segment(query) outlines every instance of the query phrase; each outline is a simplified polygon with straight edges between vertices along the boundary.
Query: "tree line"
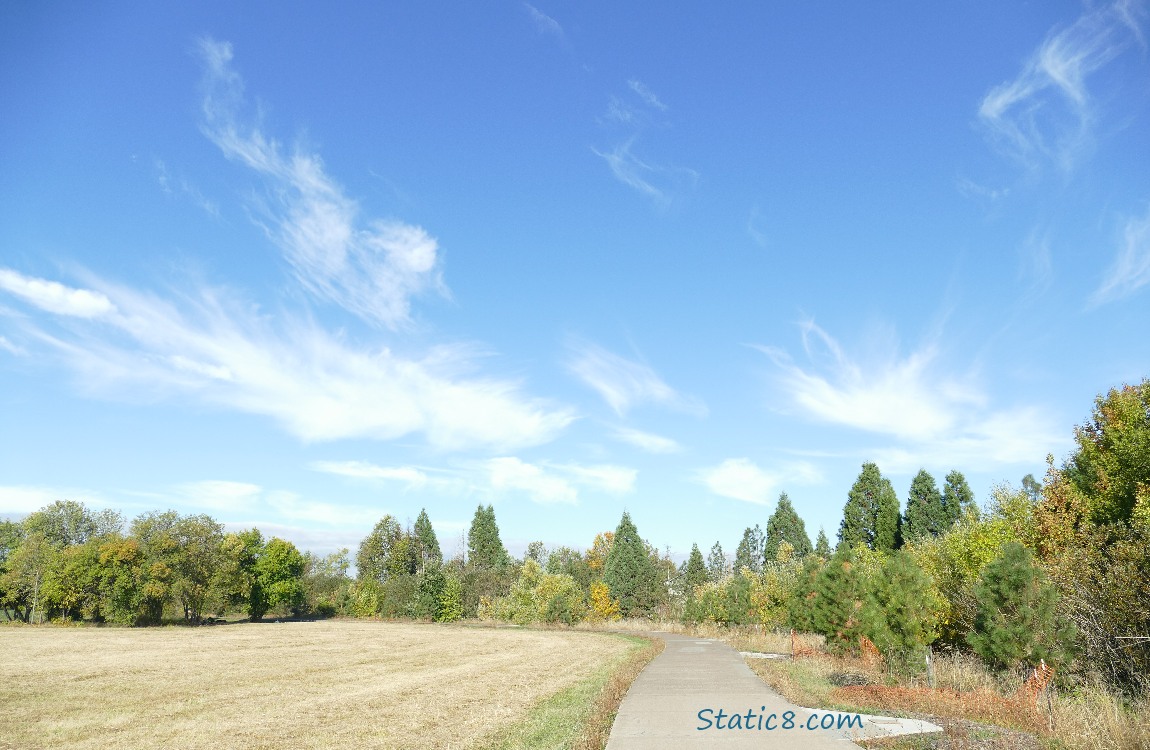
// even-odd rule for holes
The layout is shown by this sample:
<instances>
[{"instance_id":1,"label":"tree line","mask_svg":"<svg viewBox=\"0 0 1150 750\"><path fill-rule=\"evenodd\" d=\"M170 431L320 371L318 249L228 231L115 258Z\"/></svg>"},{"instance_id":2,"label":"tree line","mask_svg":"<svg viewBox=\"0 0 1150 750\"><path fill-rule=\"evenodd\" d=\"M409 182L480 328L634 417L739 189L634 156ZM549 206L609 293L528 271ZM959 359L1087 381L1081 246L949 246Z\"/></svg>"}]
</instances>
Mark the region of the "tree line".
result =
<instances>
[{"instance_id":1,"label":"tree line","mask_svg":"<svg viewBox=\"0 0 1150 750\"><path fill-rule=\"evenodd\" d=\"M785 492L764 525L747 526L732 558L716 542L705 559L697 543L681 565L643 539L629 513L584 550L532 542L521 560L511 557L502 542L492 505L477 507L461 554L446 559L425 510L406 527L389 514L378 522L356 550L354 579L349 549L322 558L254 529L229 533L207 515L181 516L173 511L145 513L128 524L113 511L94 512L77 502L59 501L17 522L0 522L0 606L7 617L33 622L55 619L146 625L173 620L197 623L238 610L255 621L265 616L358 616L448 621L476 617L524 623L558 623L640 617L786 628L823 634L834 651L856 650L863 636L875 644L894 669L921 670L925 648L934 644L977 653L990 667L1006 671L1043 660L1078 678L1099 677L1126 691L1147 690L1150 648L1136 638L1150 635L1150 400L1150 379L1097 397L1090 419L1075 430L1075 451L1058 466L1050 456L1044 480L1024 476L1020 487L999 485L981 509L961 472L950 471L940 486L925 469L914 476L904 505L875 463L865 463L847 495L835 545L821 529L814 543Z\"/></svg>"}]
</instances>

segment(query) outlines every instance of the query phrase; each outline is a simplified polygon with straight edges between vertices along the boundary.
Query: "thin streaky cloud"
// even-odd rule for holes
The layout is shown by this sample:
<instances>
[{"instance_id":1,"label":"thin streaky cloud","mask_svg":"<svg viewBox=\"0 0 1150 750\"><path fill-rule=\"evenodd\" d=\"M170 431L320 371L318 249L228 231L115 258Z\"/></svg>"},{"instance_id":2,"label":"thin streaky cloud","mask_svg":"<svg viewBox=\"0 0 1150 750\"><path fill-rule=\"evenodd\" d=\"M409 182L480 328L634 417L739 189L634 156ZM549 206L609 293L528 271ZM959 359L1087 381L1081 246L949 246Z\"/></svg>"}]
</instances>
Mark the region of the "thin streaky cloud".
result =
<instances>
[{"instance_id":1,"label":"thin streaky cloud","mask_svg":"<svg viewBox=\"0 0 1150 750\"><path fill-rule=\"evenodd\" d=\"M617 428L614 432L614 438L639 448L649 453L656 454L668 454L680 452L684 449L678 442L670 438L631 428Z\"/></svg>"},{"instance_id":2,"label":"thin streaky cloud","mask_svg":"<svg viewBox=\"0 0 1150 750\"><path fill-rule=\"evenodd\" d=\"M636 79L632 79L627 82L629 87L646 105L663 112L668 111L668 106L658 99L655 93L648 88L643 82Z\"/></svg>"},{"instance_id":3,"label":"thin streaky cloud","mask_svg":"<svg viewBox=\"0 0 1150 750\"><path fill-rule=\"evenodd\" d=\"M549 34L557 37L562 40L566 38L562 27L555 19L541 11L531 4L526 2L522 5L529 15L534 24L537 31L541 34Z\"/></svg>"},{"instance_id":4,"label":"thin streaky cloud","mask_svg":"<svg viewBox=\"0 0 1150 750\"><path fill-rule=\"evenodd\" d=\"M927 466L950 452L966 458L966 467L986 471L1004 463L1025 462L1063 445L1062 429L1048 410L1031 404L994 408L976 376L959 377L939 362L942 349L940 341L931 341L906 356L898 356L864 367L849 356L836 340L812 322L803 323L804 348L813 365L800 367L782 350L759 346L775 363L784 404L814 421L849 427L895 440L895 444L868 448L868 456L882 455L900 466L918 461ZM820 366L812 363L824 349L829 355Z\"/></svg>"},{"instance_id":5,"label":"thin streaky cloud","mask_svg":"<svg viewBox=\"0 0 1150 750\"><path fill-rule=\"evenodd\" d=\"M465 461L443 468L400 466L384 466L362 461L317 461L308 465L312 470L353 478L390 482L406 485L406 491L423 493L429 496L504 498L510 493L521 495L532 502L576 504L580 498L580 489L615 495L627 494L633 491L638 472L632 468L611 464L582 464L575 462L529 462L515 456L500 456L489 459Z\"/></svg>"},{"instance_id":6,"label":"thin streaky cloud","mask_svg":"<svg viewBox=\"0 0 1150 750\"><path fill-rule=\"evenodd\" d=\"M761 468L747 457L723 460L719 465L700 469L695 472L695 479L707 487L713 494L754 504L768 505L783 485L789 482L812 484L821 480L821 475L814 466L806 462L796 462L784 467L768 470Z\"/></svg>"},{"instance_id":7,"label":"thin streaky cloud","mask_svg":"<svg viewBox=\"0 0 1150 750\"><path fill-rule=\"evenodd\" d=\"M706 412L705 407L696 400L682 395L664 381L649 365L622 357L588 341L573 338L568 341L569 356L567 362L567 369L597 392L618 415L622 415L637 405L649 403L701 414Z\"/></svg>"},{"instance_id":8,"label":"thin streaky cloud","mask_svg":"<svg viewBox=\"0 0 1150 750\"><path fill-rule=\"evenodd\" d=\"M108 297L96 291L68 287L58 282L26 276L14 270L0 268L0 289L7 292L33 306L50 313L63 316L91 319L110 315L116 310Z\"/></svg>"},{"instance_id":9,"label":"thin streaky cloud","mask_svg":"<svg viewBox=\"0 0 1150 750\"><path fill-rule=\"evenodd\" d=\"M1150 282L1150 206L1146 215L1127 219L1122 234L1121 244L1117 255L1100 286L1091 297L1091 305L1095 306L1119 300L1134 294Z\"/></svg>"},{"instance_id":10,"label":"thin streaky cloud","mask_svg":"<svg viewBox=\"0 0 1150 750\"><path fill-rule=\"evenodd\" d=\"M4 336L0 335L0 350L3 350L15 356L25 356L27 353L25 349L16 345Z\"/></svg>"},{"instance_id":11,"label":"thin streaky cloud","mask_svg":"<svg viewBox=\"0 0 1150 750\"><path fill-rule=\"evenodd\" d=\"M72 370L85 390L127 399L191 396L228 409L270 417L289 433L307 441L327 441L353 437L387 440L421 432L435 449L458 450L483 446L505 449L550 442L575 418L570 410L522 395L520 385L513 381L464 376L476 365L475 347L465 345L440 346L417 358L400 357L389 350L355 347L311 322L285 313L273 321L245 302L209 288L185 295L172 291L163 298L108 284L82 299L104 299L114 312L102 315L99 327L65 327L55 334L36 321L20 321L27 333ZM31 285L36 289L52 288L48 282Z\"/></svg>"},{"instance_id":12,"label":"thin streaky cloud","mask_svg":"<svg viewBox=\"0 0 1150 750\"><path fill-rule=\"evenodd\" d=\"M980 104L978 114L992 139L1005 153L1033 168L1042 160L1052 160L1064 169L1072 168L1088 146L1096 114L1086 80L1119 55L1134 41L1141 42L1141 12L1133 3L1119 2L1103 7L1089 10L1068 27L1051 32L1029 59L1018 76L990 89Z\"/></svg>"},{"instance_id":13,"label":"thin streaky cloud","mask_svg":"<svg viewBox=\"0 0 1150 750\"><path fill-rule=\"evenodd\" d=\"M203 39L199 47L205 67L202 130L226 157L249 167L268 181L275 199L269 202L267 228L270 237L282 250L300 285L318 298L334 303L369 322L395 329L409 322L411 297L432 289L447 294L441 277L437 241L422 228L391 219L363 219L359 207L325 171L320 157L297 150L288 155L256 125L244 123L241 116L244 105L243 80L231 65L233 55L231 44Z\"/></svg>"}]
</instances>

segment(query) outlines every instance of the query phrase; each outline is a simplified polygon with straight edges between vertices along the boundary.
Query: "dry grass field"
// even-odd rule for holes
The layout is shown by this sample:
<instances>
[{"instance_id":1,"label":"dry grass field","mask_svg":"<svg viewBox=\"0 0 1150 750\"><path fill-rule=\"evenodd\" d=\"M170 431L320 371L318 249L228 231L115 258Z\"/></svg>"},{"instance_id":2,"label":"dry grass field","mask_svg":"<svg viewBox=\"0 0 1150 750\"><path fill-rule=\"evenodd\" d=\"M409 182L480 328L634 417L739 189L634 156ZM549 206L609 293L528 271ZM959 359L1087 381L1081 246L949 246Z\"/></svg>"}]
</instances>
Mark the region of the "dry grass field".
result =
<instances>
[{"instance_id":1,"label":"dry grass field","mask_svg":"<svg viewBox=\"0 0 1150 750\"><path fill-rule=\"evenodd\" d=\"M197 628L174 627L147 629L37 627L0 627L0 748L319 748L342 747L407 748L467 748L481 745L528 714L533 705L622 657L633 645L617 636L575 631L546 631L352 621L236 624Z\"/></svg>"}]
</instances>

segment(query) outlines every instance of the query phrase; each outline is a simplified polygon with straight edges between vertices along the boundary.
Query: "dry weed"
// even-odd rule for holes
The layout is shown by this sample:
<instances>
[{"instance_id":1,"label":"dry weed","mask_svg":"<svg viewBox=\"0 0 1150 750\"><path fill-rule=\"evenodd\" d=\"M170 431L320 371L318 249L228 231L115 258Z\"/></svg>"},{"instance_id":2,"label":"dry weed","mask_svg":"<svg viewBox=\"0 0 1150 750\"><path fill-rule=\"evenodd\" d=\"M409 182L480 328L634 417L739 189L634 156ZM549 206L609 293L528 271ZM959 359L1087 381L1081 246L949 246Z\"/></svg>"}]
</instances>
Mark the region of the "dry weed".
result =
<instances>
[{"instance_id":1,"label":"dry weed","mask_svg":"<svg viewBox=\"0 0 1150 750\"><path fill-rule=\"evenodd\" d=\"M207 628L0 628L0 699L5 721L0 746L93 748L206 747L278 748L287 747L467 748L520 719L543 698L568 687L622 656L630 646L624 640L579 632L475 628L362 621L331 621L310 623L237 624Z\"/></svg>"}]
</instances>

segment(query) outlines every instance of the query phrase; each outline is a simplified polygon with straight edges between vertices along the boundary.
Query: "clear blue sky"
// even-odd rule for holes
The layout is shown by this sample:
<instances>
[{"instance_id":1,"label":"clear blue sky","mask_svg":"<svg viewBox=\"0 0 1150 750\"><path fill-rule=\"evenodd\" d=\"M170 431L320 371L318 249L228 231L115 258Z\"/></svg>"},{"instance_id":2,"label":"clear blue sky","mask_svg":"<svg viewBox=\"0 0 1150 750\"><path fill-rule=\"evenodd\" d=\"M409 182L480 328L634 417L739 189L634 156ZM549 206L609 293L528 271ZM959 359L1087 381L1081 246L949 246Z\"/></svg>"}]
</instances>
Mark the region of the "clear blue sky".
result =
<instances>
[{"instance_id":1,"label":"clear blue sky","mask_svg":"<svg viewBox=\"0 0 1150 750\"><path fill-rule=\"evenodd\" d=\"M385 512L410 521L426 506L446 551L455 551L478 503L493 503L506 545L519 554L530 540L584 547L629 509L645 539L678 555L721 541L727 550L787 492L812 533L836 533L847 492L864 461L876 461L903 499L915 472L963 470L981 502L996 483L1043 475L1047 453L1064 458L1097 393L1150 374L1150 7L1135 0L1115 3L672 3L360 3L334 9L312 3L5 3L0 19L0 514L17 517L63 497L135 514L156 508L208 513L235 529L254 525L318 552L356 544Z\"/></svg>"}]
</instances>

